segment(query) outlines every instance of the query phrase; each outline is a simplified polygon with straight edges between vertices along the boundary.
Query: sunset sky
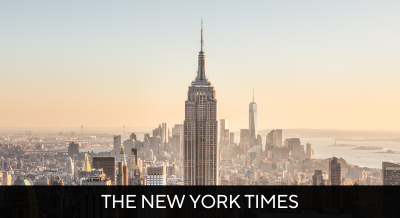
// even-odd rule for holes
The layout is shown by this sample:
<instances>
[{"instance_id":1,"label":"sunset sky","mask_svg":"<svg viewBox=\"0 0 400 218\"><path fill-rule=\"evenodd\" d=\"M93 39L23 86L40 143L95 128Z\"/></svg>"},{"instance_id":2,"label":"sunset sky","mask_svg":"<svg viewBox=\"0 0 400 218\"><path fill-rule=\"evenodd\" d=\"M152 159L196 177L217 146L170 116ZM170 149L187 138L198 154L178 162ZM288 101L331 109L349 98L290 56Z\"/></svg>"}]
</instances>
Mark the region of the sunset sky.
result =
<instances>
[{"instance_id":1,"label":"sunset sky","mask_svg":"<svg viewBox=\"0 0 400 218\"><path fill-rule=\"evenodd\" d=\"M400 131L400 1L297 1L201 1L1 1L0 6L0 127L72 127L81 125L95 127L114 127L119 126L153 128L166 121L170 126L184 122L184 104L190 84L196 75L198 53L200 49L200 21L202 16L204 23L204 49L206 57L206 74L215 87L219 119L228 119L230 129L248 128L248 105L252 99L252 90L255 89L255 100L258 105L258 129L279 128L300 128L366 130L391 130Z\"/></svg>"}]
</instances>

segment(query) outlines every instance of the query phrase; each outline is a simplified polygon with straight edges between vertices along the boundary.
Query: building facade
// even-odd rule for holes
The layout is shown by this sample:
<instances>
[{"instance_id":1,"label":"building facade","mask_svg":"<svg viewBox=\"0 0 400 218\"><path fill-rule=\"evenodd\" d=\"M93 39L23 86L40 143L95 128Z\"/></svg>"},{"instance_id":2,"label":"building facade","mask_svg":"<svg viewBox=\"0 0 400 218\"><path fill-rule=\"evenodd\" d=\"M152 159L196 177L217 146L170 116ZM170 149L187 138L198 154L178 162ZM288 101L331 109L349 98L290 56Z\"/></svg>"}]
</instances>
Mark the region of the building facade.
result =
<instances>
[{"instance_id":1,"label":"building facade","mask_svg":"<svg viewBox=\"0 0 400 218\"><path fill-rule=\"evenodd\" d=\"M163 186L167 185L167 181L166 168L165 166L151 166L153 167L148 167L147 170L146 185L151 186Z\"/></svg>"},{"instance_id":2,"label":"building facade","mask_svg":"<svg viewBox=\"0 0 400 218\"><path fill-rule=\"evenodd\" d=\"M114 156L116 156L116 158L119 154L121 149L122 140L121 142L121 135L114 135L113 139L115 140L113 140L114 146Z\"/></svg>"},{"instance_id":3,"label":"building facade","mask_svg":"<svg viewBox=\"0 0 400 218\"><path fill-rule=\"evenodd\" d=\"M105 178L110 178L112 184L116 184L116 157L93 157L93 168L98 169L103 169L104 175L105 173Z\"/></svg>"},{"instance_id":4,"label":"building facade","mask_svg":"<svg viewBox=\"0 0 400 218\"><path fill-rule=\"evenodd\" d=\"M336 157L333 157L329 162L329 177L331 185L335 186L340 185L341 185L341 166Z\"/></svg>"},{"instance_id":5,"label":"building facade","mask_svg":"<svg viewBox=\"0 0 400 218\"><path fill-rule=\"evenodd\" d=\"M199 52L198 63L198 70L196 79L194 80L189 88L187 99L185 103L184 139L184 185L218 185L218 133L217 102L215 96L215 89L206 77L205 70L205 56L203 50L203 30L201 30L201 51Z\"/></svg>"},{"instance_id":6,"label":"building facade","mask_svg":"<svg viewBox=\"0 0 400 218\"><path fill-rule=\"evenodd\" d=\"M387 162L382 162L382 169L383 181L383 185L400 185L400 164L398 164Z\"/></svg>"}]
</instances>

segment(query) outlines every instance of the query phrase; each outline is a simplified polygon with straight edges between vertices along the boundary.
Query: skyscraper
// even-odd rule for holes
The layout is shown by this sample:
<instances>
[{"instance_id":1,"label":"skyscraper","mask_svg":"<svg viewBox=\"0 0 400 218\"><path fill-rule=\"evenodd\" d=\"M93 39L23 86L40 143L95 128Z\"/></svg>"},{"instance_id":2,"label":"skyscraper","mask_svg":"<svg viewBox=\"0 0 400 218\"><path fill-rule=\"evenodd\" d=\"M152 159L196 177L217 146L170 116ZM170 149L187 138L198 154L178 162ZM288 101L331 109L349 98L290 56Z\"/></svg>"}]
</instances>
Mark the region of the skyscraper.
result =
<instances>
[{"instance_id":1,"label":"skyscraper","mask_svg":"<svg viewBox=\"0 0 400 218\"><path fill-rule=\"evenodd\" d=\"M79 155L79 151L80 143L70 142L69 145L68 150L68 154L72 159L74 155L80 156Z\"/></svg>"},{"instance_id":2,"label":"skyscraper","mask_svg":"<svg viewBox=\"0 0 400 218\"><path fill-rule=\"evenodd\" d=\"M276 129L277 137L277 141L276 145L280 147L281 147L283 142L282 137L282 129Z\"/></svg>"},{"instance_id":3,"label":"skyscraper","mask_svg":"<svg viewBox=\"0 0 400 218\"><path fill-rule=\"evenodd\" d=\"M135 133L133 133L130 135L130 139L132 139L136 141L137 139L137 137Z\"/></svg>"},{"instance_id":4,"label":"skyscraper","mask_svg":"<svg viewBox=\"0 0 400 218\"><path fill-rule=\"evenodd\" d=\"M106 178L110 178L112 184L116 184L116 157L93 157L93 168L97 169L101 169L102 168L106 176Z\"/></svg>"},{"instance_id":5,"label":"skyscraper","mask_svg":"<svg viewBox=\"0 0 400 218\"><path fill-rule=\"evenodd\" d=\"M114 155L116 158L119 154L121 149L121 135L114 135Z\"/></svg>"},{"instance_id":6,"label":"skyscraper","mask_svg":"<svg viewBox=\"0 0 400 218\"><path fill-rule=\"evenodd\" d=\"M215 98L215 89L206 77L205 70L205 56L203 50L203 27L201 30L201 51L199 52L198 63L198 69L197 76L189 88L187 99L185 103L184 139L184 185L218 185L218 164L217 160L218 154L218 128L217 105L217 101Z\"/></svg>"},{"instance_id":7,"label":"skyscraper","mask_svg":"<svg viewBox=\"0 0 400 218\"><path fill-rule=\"evenodd\" d=\"M249 148L249 141L250 143L249 134L249 129L241 129L240 132L240 147L245 150L248 146Z\"/></svg>"},{"instance_id":8,"label":"skyscraper","mask_svg":"<svg viewBox=\"0 0 400 218\"><path fill-rule=\"evenodd\" d=\"M336 185L340 185L341 183L341 166L336 157L333 157L329 162L329 177L331 184L331 185L335 186Z\"/></svg>"},{"instance_id":9,"label":"skyscraper","mask_svg":"<svg viewBox=\"0 0 400 218\"><path fill-rule=\"evenodd\" d=\"M249 105L249 131L250 145L254 145L254 141L257 137L257 105L254 101L254 89L253 91L253 99L252 101Z\"/></svg>"},{"instance_id":10,"label":"skyscraper","mask_svg":"<svg viewBox=\"0 0 400 218\"><path fill-rule=\"evenodd\" d=\"M168 128L168 124L166 123L162 123L161 134L162 143L164 144L164 145L168 143L169 132Z\"/></svg>"},{"instance_id":11,"label":"skyscraper","mask_svg":"<svg viewBox=\"0 0 400 218\"><path fill-rule=\"evenodd\" d=\"M223 143L225 139L225 130L228 129L228 120L226 119L220 119L220 131L219 129L220 137L220 143L224 144Z\"/></svg>"},{"instance_id":12,"label":"skyscraper","mask_svg":"<svg viewBox=\"0 0 400 218\"><path fill-rule=\"evenodd\" d=\"M387 162L382 162L382 169L383 181L383 185L400 185L400 164L398 164Z\"/></svg>"}]
</instances>

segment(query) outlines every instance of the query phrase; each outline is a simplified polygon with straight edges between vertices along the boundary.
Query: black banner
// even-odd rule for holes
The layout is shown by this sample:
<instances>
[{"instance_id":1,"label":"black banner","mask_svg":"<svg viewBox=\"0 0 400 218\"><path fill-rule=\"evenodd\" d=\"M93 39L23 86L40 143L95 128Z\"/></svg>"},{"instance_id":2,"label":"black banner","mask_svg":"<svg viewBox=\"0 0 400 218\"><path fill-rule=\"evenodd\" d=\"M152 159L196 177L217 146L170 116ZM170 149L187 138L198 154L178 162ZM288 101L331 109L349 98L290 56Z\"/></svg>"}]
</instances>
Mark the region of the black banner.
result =
<instances>
[{"instance_id":1,"label":"black banner","mask_svg":"<svg viewBox=\"0 0 400 218\"><path fill-rule=\"evenodd\" d=\"M84 218L94 217L98 218L105 217L215 217L227 217L231 218L240 217L372 217L400 217L400 186L201 186L100 186L2 186L0 190L0 217L80 217Z\"/></svg>"}]
</instances>

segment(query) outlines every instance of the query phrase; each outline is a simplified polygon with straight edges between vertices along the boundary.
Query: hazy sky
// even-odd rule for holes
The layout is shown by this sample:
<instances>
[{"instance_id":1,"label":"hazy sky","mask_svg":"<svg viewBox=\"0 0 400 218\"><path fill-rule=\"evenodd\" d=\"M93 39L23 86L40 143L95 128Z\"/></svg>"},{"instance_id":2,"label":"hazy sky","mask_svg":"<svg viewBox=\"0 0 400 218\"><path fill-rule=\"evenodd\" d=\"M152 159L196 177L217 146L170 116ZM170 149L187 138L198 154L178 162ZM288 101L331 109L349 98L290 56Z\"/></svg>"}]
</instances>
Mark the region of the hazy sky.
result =
<instances>
[{"instance_id":1,"label":"hazy sky","mask_svg":"<svg viewBox=\"0 0 400 218\"><path fill-rule=\"evenodd\" d=\"M196 75L198 53L200 49L200 20L203 15L206 62L206 73L216 90L219 118L228 118L230 129L248 128L248 105L251 101L253 87L258 108L258 129L275 128L306 128L400 130L400 1L297 1L101 1L37 1L0 1L0 127L46 127L99 126L155 127L162 122L168 122L170 126L184 121L184 105L189 85Z\"/></svg>"}]
</instances>

